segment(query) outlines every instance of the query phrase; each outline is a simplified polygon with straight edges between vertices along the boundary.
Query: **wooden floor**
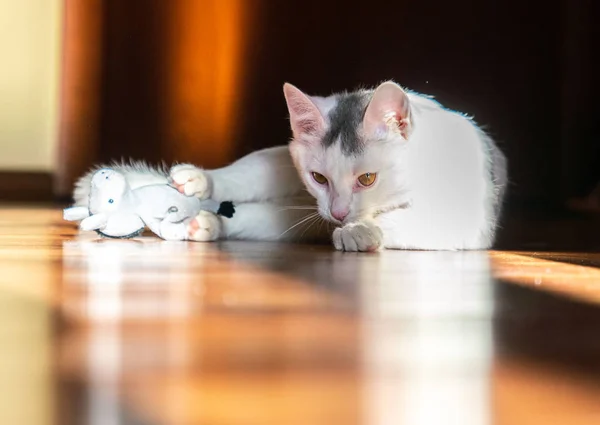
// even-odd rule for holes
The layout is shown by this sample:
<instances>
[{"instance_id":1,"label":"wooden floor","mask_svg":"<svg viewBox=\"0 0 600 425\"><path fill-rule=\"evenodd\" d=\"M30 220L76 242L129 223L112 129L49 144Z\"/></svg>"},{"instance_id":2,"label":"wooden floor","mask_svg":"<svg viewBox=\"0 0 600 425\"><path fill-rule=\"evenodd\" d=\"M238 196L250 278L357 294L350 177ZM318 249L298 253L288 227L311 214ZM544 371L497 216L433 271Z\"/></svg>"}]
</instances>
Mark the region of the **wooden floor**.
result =
<instances>
[{"instance_id":1,"label":"wooden floor","mask_svg":"<svg viewBox=\"0 0 600 425\"><path fill-rule=\"evenodd\" d=\"M150 237L126 241L97 239L92 235L78 236L70 224L62 222L60 210L3 208L0 212L0 424L181 425L195 424L284 425L351 425L355 424L474 425L559 425L600 424L600 254L578 254L495 252L386 252L378 254L342 254L327 247L231 242L210 244L165 242Z\"/></svg>"}]
</instances>

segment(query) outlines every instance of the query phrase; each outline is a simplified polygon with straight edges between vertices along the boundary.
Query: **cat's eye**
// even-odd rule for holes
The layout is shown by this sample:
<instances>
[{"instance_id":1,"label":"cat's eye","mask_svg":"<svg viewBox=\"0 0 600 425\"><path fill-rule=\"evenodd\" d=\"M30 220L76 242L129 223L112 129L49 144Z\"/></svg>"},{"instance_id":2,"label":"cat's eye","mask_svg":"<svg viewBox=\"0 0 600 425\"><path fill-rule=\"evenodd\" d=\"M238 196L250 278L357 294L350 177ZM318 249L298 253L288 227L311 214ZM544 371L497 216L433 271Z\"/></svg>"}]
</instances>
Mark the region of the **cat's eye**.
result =
<instances>
[{"instance_id":1,"label":"cat's eye","mask_svg":"<svg viewBox=\"0 0 600 425\"><path fill-rule=\"evenodd\" d=\"M324 185L328 183L328 181L326 177L321 174L316 172L312 172L311 174L314 180L319 184Z\"/></svg>"},{"instance_id":2,"label":"cat's eye","mask_svg":"<svg viewBox=\"0 0 600 425\"><path fill-rule=\"evenodd\" d=\"M109 199L108 201L110 204L114 203L114 200L113 199Z\"/></svg>"},{"instance_id":3,"label":"cat's eye","mask_svg":"<svg viewBox=\"0 0 600 425\"><path fill-rule=\"evenodd\" d=\"M363 186L366 187L373 185L376 180L377 173L366 173L361 175L358 178L359 183Z\"/></svg>"}]
</instances>

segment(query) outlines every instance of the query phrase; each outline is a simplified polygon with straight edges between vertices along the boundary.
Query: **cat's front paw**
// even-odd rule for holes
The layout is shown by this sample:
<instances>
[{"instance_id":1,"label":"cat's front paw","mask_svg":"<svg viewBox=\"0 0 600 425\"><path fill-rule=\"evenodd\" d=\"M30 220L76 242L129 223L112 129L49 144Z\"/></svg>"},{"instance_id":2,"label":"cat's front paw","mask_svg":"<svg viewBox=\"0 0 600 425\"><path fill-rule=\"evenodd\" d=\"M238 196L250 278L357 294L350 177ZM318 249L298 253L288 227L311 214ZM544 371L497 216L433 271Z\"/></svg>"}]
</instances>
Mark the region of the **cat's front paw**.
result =
<instances>
[{"instance_id":1,"label":"cat's front paw","mask_svg":"<svg viewBox=\"0 0 600 425\"><path fill-rule=\"evenodd\" d=\"M343 251L360 252L373 252L379 250L383 243L383 232L375 223L367 222L352 223L340 228L335 229L333 233L333 243L336 249Z\"/></svg>"},{"instance_id":2,"label":"cat's front paw","mask_svg":"<svg viewBox=\"0 0 600 425\"><path fill-rule=\"evenodd\" d=\"M220 219L214 214L208 211L200 211L200 213L189 223L187 228L188 232L188 239L194 241L207 242L216 240L220 237L221 227Z\"/></svg>"},{"instance_id":3,"label":"cat's front paw","mask_svg":"<svg viewBox=\"0 0 600 425\"><path fill-rule=\"evenodd\" d=\"M209 178L203 170L190 164L179 164L171 168L170 173L170 177L175 187L180 192L188 196L195 196L201 199L206 199L210 197L210 189Z\"/></svg>"}]
</instances>

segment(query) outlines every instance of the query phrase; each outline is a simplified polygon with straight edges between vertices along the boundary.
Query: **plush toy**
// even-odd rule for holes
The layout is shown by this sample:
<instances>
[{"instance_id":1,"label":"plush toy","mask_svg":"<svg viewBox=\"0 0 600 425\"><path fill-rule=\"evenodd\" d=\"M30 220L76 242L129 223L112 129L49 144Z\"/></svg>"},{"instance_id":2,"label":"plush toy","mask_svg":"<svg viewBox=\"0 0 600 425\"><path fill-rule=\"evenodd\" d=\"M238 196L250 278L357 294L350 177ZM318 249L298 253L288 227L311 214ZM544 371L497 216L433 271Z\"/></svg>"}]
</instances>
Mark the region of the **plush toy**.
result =
<instances>
[{"instance_id":1,"label":"plush toy","mask_svg":"<svg viewBox=\"0 0 600 425\"><path fill-rule=\"evenodd\" d=\"M111 169L105 168L98 171L92 176L89 203L88 207L73 207L63 210L64 220L75 221L82 220L79 227L83 230L94 230L102 236L114 238L131 238L141 234L146 226L162 239L173 240L188 240L188 224L202 211L209 211L230 218L234 215L234 205L230 202L219 203L212 200L201 200L195 197L189 197L182 194L176 189L166 184L158 184L145 186L134 189L130 188L123 174Z\"/></svg>"}]
</instances>

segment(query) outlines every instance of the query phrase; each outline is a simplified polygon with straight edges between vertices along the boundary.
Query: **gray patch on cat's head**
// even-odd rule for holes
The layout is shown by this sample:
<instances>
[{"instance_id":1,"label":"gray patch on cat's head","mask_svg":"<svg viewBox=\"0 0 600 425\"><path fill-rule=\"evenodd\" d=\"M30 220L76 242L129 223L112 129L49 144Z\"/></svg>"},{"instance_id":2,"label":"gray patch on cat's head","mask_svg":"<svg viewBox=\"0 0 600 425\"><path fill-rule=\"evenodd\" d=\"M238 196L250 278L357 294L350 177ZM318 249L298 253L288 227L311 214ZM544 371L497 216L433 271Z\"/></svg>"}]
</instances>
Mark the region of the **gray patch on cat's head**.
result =
<instances>
[{"instance_id":1,"label":"gray patch on cat's head","mask_svg":"<svg viewBox=\"0 0 600 425\"><path fill-rule=\"evenodd\" d=\"M359 133L367 106L373 93L369 91L356 91L358 92L346 93L337 95L337 104L329 113L330 126L322 141L324 147L330 147L338 140L340 140L340 147L343 153L347 155L353 155L361 153L363 148L363 143Z\"/></svg>"}]
</instances>

